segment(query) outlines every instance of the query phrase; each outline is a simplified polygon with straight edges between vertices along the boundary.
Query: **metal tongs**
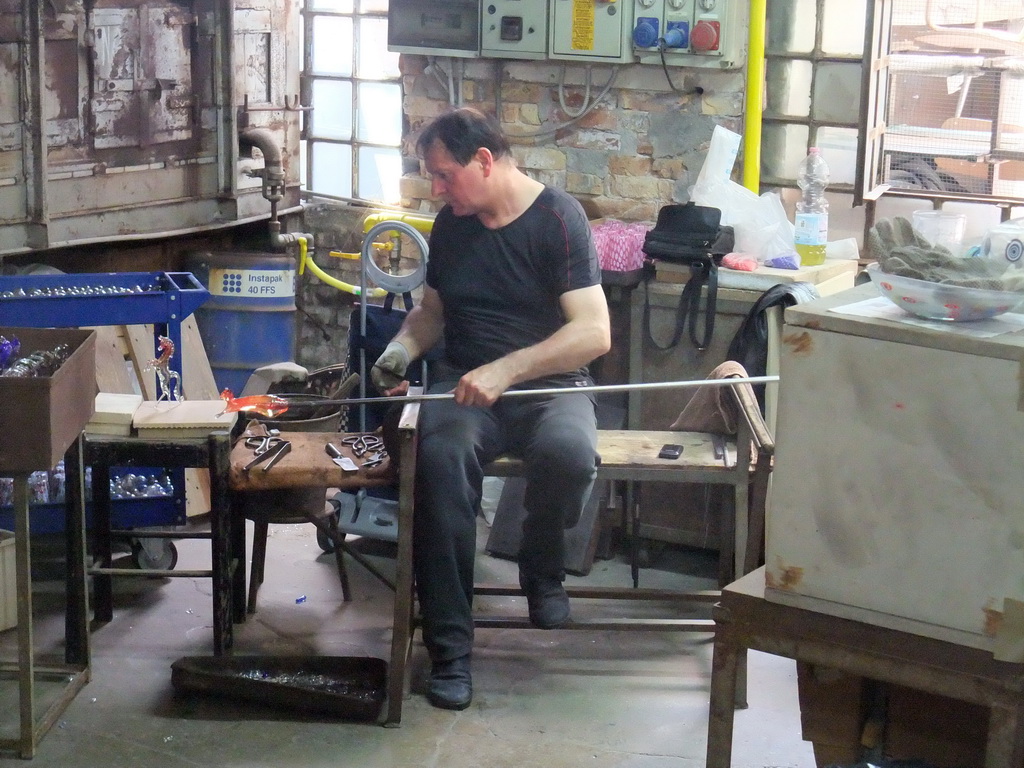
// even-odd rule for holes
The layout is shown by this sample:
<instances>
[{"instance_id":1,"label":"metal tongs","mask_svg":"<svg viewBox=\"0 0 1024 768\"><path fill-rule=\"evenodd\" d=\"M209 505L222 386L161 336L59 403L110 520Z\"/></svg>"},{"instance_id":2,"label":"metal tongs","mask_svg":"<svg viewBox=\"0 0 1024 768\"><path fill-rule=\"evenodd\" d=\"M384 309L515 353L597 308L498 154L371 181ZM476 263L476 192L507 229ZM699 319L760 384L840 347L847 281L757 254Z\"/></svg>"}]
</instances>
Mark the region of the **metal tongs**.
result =
<instances>
[{"instance_id":1,"label":"metal tongs","mask_svg":"<svg viewBox=\"0 0 1024 768\"><path fill-rule=\"evenodd\" d=\"M243 471L248 471L260 463L267 462L261 469L266 471L273 467L277 462L291 451L291 442L272 435L252 436L245 439L245 447L252 449L255 457L243 467Z\"/></svg>"}]
</instances>

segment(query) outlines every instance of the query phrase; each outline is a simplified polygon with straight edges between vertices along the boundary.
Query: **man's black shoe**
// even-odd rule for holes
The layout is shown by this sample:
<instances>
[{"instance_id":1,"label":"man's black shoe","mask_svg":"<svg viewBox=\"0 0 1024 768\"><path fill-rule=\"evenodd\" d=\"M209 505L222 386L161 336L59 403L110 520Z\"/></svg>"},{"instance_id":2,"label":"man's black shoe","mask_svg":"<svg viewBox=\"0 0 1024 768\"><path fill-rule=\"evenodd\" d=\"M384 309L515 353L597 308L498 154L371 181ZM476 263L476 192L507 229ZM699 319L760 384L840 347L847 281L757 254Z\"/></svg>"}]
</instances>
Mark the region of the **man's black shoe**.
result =
<instances>
[{"instance_id":1,"label":"man's black shoe","mask_svg":"<svg viewBox=\"0 0 1024 768\"><path fill-rule=\"evenodd\" d=\"M472 683L470 671L470 656L466 655L452 660L432 663L427 693L427 698L432 705L439 708L453 710L462 710L468 707L472 699Z\"/></svg>"},{"instance_id":2,"label":"man's black shoe","mask_svg":"<svg viewBox=\"0 0 1024 768\"><path fill-rule=\"evenodd\" d=\"M560 578L555 576L539 576L529 575L520 570L519 578L521 587L527 597L530 621L534 626L544 629L552 629L562 626L568 622L570 617L570 604Z\"/></svg>"}]
</instances>

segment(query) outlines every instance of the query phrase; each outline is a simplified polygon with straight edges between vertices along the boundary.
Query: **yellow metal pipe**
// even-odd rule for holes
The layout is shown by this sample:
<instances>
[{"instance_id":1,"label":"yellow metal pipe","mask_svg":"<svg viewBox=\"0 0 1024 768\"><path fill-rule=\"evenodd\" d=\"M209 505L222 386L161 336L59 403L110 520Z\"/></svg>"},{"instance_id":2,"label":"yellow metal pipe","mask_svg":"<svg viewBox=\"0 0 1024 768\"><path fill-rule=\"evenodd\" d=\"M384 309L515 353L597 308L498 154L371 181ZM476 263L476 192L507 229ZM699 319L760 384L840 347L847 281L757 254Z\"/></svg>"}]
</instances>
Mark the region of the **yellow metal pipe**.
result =
<instances>
[{"instance_id":1,"label":"yellow metal pipe","mask_svg":"<svg viewBox=\"0 0 1024 768\"><path fill-rule=\"evenodd\" d=\"M362 293L360 287L340 280L332 276L323 270L309 257L306 238L298 237L300 259L298 272L300 276L304 274L306 268L321 281L338 289L358 296ZM367 291L367 295L373 297L383 297L388 293L380 288L372 288Z\"/></svg>"},{"instance_id":2,"label":"yellow metal pipe","mask_svg":"<svg viewBox=\"0 0 1024 768\"><path fill-rule=\"evenodd\" d=\"M433 217L427 217L415 214L381 212L379 213L370 215L365 218L363 224L364 233L369 231L372 227L381 222L390 221L397 221L405 223L413 227L424 234L429 234L432 228L434 221Z\"/></svg>"},{"instance_id":3,"label":"yellow metal pipe","mask_svg":"<svg viewBox=\"0 0 1024 768\"><path fill-rule=\"evenodd\" d=\"M747 66L745 96L745 119L743 141L743 185L756 194L760 194L760 178L762 126L762 106L764 91L765 45L766 19L766 0L750 0Z\"/></svg>"}]
</instances>

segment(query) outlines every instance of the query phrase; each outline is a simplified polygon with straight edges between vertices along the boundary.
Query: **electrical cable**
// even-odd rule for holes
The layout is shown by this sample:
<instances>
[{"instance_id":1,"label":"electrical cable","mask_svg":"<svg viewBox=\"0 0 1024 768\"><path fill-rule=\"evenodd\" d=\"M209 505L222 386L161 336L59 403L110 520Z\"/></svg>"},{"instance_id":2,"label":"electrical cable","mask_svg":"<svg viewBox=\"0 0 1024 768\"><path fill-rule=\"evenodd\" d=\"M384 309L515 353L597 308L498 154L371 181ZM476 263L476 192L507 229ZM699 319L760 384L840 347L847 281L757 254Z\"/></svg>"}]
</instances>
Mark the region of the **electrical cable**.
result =
<instances>
[{"instance_id":1,"label":"electrical cable","mask_svg":"<svg viewBox=\"0 0 1024 768\"><path fill-rule=\"evenodd\" d=\"M665 51L668 46L664 37L658 39L658 48L662 67L668 83L671 89L675 92L688 95L702 95L704 91L703 87L697 86L688 90L678 88L673 82L669 73L665 56Z\"/></svg>"},{"instance_id":2,"label":"electrical cable","mask_svg":"<svg viewBox=\"0 0 1024 768\"><path fill-rule=\"evenodd\" d=\"M588 105L590 101L592 74L592 65L586 65L585 70L585 90L583 103L578 111L574 111L570 110L565 101L565 79L567 67L564 63L560 69L560 73L558 85L558 95L560 108L569 118L580 118L588 111Z\"/></svg>"},{"instance_id":3,"label":"electrical cable","mask_svg":"<svg viewBox=\"0 0 1024 768\"><path fill-rule=\"evenodd\" d=\"M615 66L608 80L587 108L579 115L569 120L554 126L539 129L535 131L517 132L506 132L506 136L512 141L536 138L551 135L564 128L570 127L587 115L596 107L611 89L618 75L620 68Z\"/></svg>"}]
</instances>

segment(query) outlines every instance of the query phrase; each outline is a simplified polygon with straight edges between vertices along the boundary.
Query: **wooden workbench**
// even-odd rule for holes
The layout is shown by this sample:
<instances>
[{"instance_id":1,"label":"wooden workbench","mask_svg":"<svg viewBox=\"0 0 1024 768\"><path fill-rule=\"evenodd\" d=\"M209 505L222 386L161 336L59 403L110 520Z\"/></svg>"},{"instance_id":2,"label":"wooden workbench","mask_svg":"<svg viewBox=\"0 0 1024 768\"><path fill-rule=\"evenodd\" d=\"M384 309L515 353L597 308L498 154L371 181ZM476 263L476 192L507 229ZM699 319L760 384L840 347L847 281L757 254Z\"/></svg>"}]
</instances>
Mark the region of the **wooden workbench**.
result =
<instances>
[{"instance_id":1,"label":"wooden workbench","mask_svg":"<svg viewBox=\"0 0 1024 768\"><path fill-rule=\"evenodd\" d=\"M248 472L242 469L253 457L253 451L244 445L244 440L238 440L232 448L229 484L232 491L251 491L303 487L332 487L344 490L383 486L389 483L386 479L371 476L361 468L356 472L345 471L336 465L326 453L325 446L331 442L358 465L362 462L342 440L349 434L312 432L281 432L279 437L292 443L291 451L282 458L269 471L263 471L260 464Z\"/></svg>"},{"instance_id":2,"label":"wooden workbench","mask_svg":"<svg viewBox=\"0 0 1024 768\"><path fill-rule=\"evenodd\" d=\"M746 572L760 547L764 518L752 519L748 536L748 493L753 470L751 447L755 441L759 446L757 466L766 473L771 441L763 426L758 430L744 418L739 418L739 437L725 438L725 455L716 459L713 435L698 432L605 430L598 431L599 479L707 483L729 486L733 493L723 494L726 507L722 512L733 532L726 557L739 572ZM412 541L418 402L406 406L398 423L399 491L394 613L391 650L388 672L388 695L383 724L394 726L400 723L412 637L415 628ZM292 450L267 472L257 467L247 472L242 469L254 456L241 440L232 449L229 487L235 492L315 486L325 486L351 490L389 482L364 471L346 472L333 463L324 450L328 441L352 458L351 449L342 443L343 434L282 432L281 437L292 442ZM574 594L578 597L641 599L671 599L678 602L709 601L718 597L717 591L668 595L663 591L605 587ZM646 629L656 628L711 632L710 620L668 619L655 622L635 620L605 622L589 628ZM485 472L496 475L516 475L522 471L521 461L506 457L490 464ZM677 461L657 458L662 444L670 442L684 445L682 456ZM244 570L236 569L236 580L236 618L245 598ZM479 586L476 594L520 594L519 588L498 586ZM231 547L244 561L244 537L241 526L233 526L236 537ZM743 411L755 408L752 393L746 398L737 393ZM488 626L526 626L525 618L521 622L493 624Z\"/></svg>"},{"instance_id":3,"label":"wooden workbench","mask_svg":"<svg viewBox=\"0 0 1024 768\"><path fill-rule=\"evenodd\" d=\"M1019 768L1024 762L1024 667L1019 664L995 661L989 652L927 637L772 602L765 599L765 570L762 566L725 588L715 609L716 634L713 659L706 768L728 768L731 764L734 704L737 687L737 672L748 648L986 706L991 710L985 764L987 768Z\"/></svg>"}]
</instances>

